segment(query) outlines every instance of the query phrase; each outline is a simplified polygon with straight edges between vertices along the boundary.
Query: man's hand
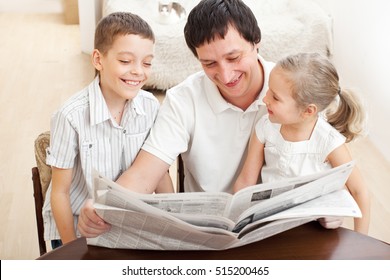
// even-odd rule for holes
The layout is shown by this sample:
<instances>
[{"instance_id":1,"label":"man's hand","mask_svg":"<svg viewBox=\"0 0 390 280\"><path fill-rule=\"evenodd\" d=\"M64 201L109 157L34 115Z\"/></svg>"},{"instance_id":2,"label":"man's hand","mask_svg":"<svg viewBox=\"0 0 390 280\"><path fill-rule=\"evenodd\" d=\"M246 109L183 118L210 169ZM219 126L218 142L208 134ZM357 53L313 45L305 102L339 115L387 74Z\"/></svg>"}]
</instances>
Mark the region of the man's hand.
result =
<instances>
[{"instance_id":1,"label":"man's hand","mask_svg":"<svg viewBox=\"0 0 390 280\"><path fill-rule=\"evenodd\" d=\"M342 225L343 221L343 218L341 217L324 217L317 220L324 228L329 229L334 229L338 228Z\"/></svg>"},{"instance_id":2,"label":"man's hand","mask_svg":"<svg viewBox=\"0 0 390 280\"><path fill-rule=\"evenodd\" d=\"M95 211L92 204L92 199L88 199L85 203L81 210L78 222L78 228L81 234L86 237L89 238L95 237L101 234L110 230L111 226L98 216Z\"/></svg>"}]
</instances>

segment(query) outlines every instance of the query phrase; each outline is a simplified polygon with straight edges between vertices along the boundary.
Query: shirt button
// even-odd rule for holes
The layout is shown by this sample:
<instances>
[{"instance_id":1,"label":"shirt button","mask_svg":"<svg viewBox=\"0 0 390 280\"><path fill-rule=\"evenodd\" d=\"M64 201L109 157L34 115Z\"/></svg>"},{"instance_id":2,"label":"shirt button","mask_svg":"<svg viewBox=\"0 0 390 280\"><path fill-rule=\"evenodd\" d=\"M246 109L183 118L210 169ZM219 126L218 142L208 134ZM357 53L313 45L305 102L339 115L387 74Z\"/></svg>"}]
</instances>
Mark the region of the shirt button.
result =
<instances>
[{"instance_id":1,"label":"shirt button","mask_svg":"<svg viewBox=\"0 0 390 280\"><path fill-rule=\"evenodd\" d=\"M124 135L126 132L126 130L123 130Z\"/></svg>"}]
</instances>

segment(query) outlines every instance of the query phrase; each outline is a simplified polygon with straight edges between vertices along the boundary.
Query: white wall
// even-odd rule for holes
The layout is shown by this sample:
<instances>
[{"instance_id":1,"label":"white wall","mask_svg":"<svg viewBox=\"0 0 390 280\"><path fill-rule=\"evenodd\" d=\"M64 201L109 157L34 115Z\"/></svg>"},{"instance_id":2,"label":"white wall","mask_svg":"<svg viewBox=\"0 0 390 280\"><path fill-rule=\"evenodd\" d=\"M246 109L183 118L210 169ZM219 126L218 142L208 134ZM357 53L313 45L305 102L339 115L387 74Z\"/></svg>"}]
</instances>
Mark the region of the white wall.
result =
<instances>
[{"instance_id":1,"label":"white wall","mask_svg":"<svg viewBox=\"0 0 390 280\"><path fill-rule=\"evenodd\" d=\"M332 15L334 22L333 30L334 32L334 51L333 60L338 70L342 80L341 85L356 88L363 98L367 105L369 117L368 126L369 132L369 136L372 141L383 154L388 161L390 161L390 85L388 84L390 78L390 3L386 0L345 0L341 1L335 0L313 0L317 2Z\"/></svg>"}]
</instances>

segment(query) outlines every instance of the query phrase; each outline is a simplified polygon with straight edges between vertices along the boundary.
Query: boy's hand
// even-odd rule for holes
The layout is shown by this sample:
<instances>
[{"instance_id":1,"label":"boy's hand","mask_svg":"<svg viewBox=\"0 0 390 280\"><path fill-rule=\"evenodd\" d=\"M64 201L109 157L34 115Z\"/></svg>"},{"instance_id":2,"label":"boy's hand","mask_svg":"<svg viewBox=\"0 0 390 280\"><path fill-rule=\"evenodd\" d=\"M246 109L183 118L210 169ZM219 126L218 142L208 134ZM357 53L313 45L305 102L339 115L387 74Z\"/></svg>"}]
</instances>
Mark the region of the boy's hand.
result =
<instances>
[{"instance_id":1,"label":"boy's hand","mask_svg":"<svg viewBox=\"0 0 390 280\"><path fill-rule=\"evenodd\" d=\"M104 220L97 215L93 207L92 203L92 199L88 199L85 203L81 210L78 222L78 228L82 236L89 238L95 237L110 230L111 225L107 224Z\"/></svg>"}]
</instances>

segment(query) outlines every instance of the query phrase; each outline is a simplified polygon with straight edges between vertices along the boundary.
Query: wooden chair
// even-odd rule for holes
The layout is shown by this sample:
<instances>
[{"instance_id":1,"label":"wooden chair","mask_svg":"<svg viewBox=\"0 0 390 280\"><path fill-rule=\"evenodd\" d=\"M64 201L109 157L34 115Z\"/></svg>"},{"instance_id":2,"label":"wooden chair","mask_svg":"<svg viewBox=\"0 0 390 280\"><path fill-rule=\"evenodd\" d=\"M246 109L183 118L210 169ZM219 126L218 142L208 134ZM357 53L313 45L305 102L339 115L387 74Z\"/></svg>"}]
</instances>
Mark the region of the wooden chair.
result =
<instances>
[{"instance_id":1,"label":"wooden chair","mask_svg":"<svg viewBox=\"0 0 390 280\"><path fill-rule=\"evenodd\" d=\"M177 178L177 191L180 192L184 192L184 165L181 154L178 157L177 167L178 171Z\"/></svg>"},{"instance_id":2,"label":"wooden chair","mask_svg":"<svg viewBox=\"0 0 390 280\"><path fill-rule=\"evenodd\" d=\"M47 252L46 245L44 238L44 225L43 221L42 210L47 189L50 183L51 179L51 168L46 163L46 149L49 145L50 141L50 132L44 132L37 137L34 144L34 149L37 166L32 168L32 176L34 196L35 207L37 227L39 246L40 256Z\"/></svg>"},{"instance_id":3,"label":"wooden chair","mask_svg":"<svg viewBox=\"0 0 390 280\"><path fill-rule=\"evenodd\" d=\"M39 135L35 141L34 145L34 149L37 166L32 168L32 176L34 195L36 217L37 227L39 246L40 256L47 252L46 243L44 239L44 226L42 212L46 192L51 180L51 167L46 164L46 149L50 143L50 132L48 131ZM179 155L178 160L178 192L184 192L184 166L183 161L181 155Z\"/></svg>"}]
</instances>

